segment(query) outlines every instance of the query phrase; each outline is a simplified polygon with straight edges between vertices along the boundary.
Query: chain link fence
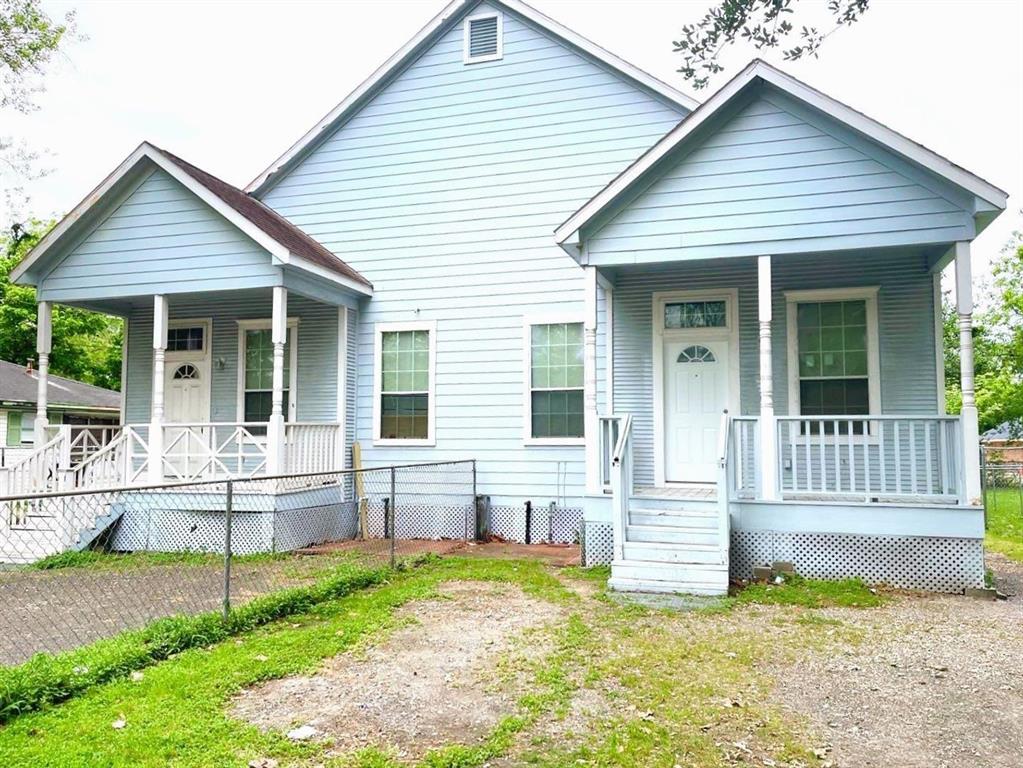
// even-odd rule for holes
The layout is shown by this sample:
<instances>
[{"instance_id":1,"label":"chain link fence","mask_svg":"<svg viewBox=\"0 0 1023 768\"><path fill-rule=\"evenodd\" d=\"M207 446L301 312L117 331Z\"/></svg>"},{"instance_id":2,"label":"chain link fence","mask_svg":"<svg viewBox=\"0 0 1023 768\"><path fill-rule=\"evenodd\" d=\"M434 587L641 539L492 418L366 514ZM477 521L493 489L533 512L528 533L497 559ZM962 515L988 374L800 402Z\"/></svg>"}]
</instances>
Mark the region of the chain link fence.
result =
<instances>
[{"instance_id":1,"label":"chain link fence","mask_svg":"<svg viewBox=\"0 0 1023 768\"><path fill-rule=\"evenodd\" d=\"M406 558L453 552L477 535L476 462L457 461L264 478L45 494L0 499L0 664L18 664L36 653L68 650L165 617L229 611L257 597L283 589L313 585L347 563L394 566Z\"/></svg>"},{"instance_id":2,"label":"chain link fence","mask_svg":"<svg viewBox=\"0 0 1023 768\"><path fill-rule=\"evenodd\" d=\"M982 455L982 469L981 473L983 496L987 524L990 528L992 521L1016 521L1023 526L1023 463L1015 461L1006 461L1003 452L996 450L987 450Z\"/></svg>"}]
</instances>

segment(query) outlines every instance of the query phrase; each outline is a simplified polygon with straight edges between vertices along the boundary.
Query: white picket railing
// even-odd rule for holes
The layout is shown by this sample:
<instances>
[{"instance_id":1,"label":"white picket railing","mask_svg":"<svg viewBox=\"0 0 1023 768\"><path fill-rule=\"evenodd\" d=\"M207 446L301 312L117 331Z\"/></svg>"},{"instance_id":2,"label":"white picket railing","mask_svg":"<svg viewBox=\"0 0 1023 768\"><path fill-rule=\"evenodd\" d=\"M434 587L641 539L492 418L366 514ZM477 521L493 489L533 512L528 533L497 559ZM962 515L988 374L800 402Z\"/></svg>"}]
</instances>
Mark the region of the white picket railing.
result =
<instances>
[{"instance_id":1,"label":"white picket railing","mask_svg":"<svg viewBox=\"0 0 1023 768\"><path fill-rule=\"evenodd\" d=\"M101 448L71 470L71 488L95 488L114 487L144 483L147 479L149 452L147 438L148 428L129 425L120 427L116 435Z\"/></svg>"},{"instance_id":2,"label":"white picket railing","mask_svg":"<svg viewBox=\"0 0 1023 768\"><path fill-rule=\"evenodd\" d=\"M633 420L631 414L626 414L620 418L617 437L611 454L610 471L612 498L613 559L620 562L624 559L624 545L628 519L629 500L632 495L633 477L632 445L631 434Z\"/></svg>"},{"instance_id":3,"label":"white picket railing","mask_svg":"<svg viewBox=\"0 0 1023 768\"><path fill-rule=\"evenodd\" d=\"M339 443L341 429L339 424L308 423L297 422L287 424L285 430L285 472L296 474L333 471L343 468L342 448Z\"/></svg>"},{"instance_id":4,"label":"white picket railing","mask_svg":"<svg viewBox=\"0 0 1023 768\"><path fill-rule=\"evenodd\" d=\"M615 415L599 416L598 423L599 449L599 460L600 464L599 471L600 485L606 494L611 492L611 479L613 454L617 443L623 417Z\"/></svg>"},{"instance_id":5,"label":"white picket railing","mask_svg":"<svg viewBox=\"0 0 1023 768\"><path fill-rule=\"evenodd\" d=\"M729 441L730 439L727 485L718 489L719 493L726 493L733 499L755 499L760 497L759 469L758 464L760 433L759 418L750 416L730 417Z\"/></svg>"},{"instance_id":6,"label":"white picket railing","mask_svg":"<svg viewBox=\"0 0 1023 768\"><path fill-rule=\"evenodd\" d=\"M59 430L56 435L38 449L11 466L0 472L0 496L12 496L60 490L61 471L66 465L68 434L67 430Z\"/></svg>"},{"instance_id":7,"label":"white picket railing","mask_svg":"<svg viewBox=\"0 0 1023 768\"><path fill-rule=\"evenodd\" d=\"M963 496L962 435L959 418L954 416L872 416L777 417L778 486L784 497L860 499L868 502L886 500L927 500L955 502Z\"/></svg>"}]
</instances>

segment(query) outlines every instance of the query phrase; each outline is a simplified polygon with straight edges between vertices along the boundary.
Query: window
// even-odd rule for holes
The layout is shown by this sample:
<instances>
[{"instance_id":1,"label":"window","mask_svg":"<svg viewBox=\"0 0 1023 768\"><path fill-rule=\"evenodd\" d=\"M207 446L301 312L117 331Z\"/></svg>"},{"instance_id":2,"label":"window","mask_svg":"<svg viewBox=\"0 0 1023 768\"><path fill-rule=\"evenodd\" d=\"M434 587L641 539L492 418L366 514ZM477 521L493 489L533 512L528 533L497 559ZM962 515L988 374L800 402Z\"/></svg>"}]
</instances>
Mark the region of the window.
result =
<instances>
[{"instance_id":1,"label":"window","mask_svg":"<svg viewBox=\"0 0 1023 768\"><path fill-rule=\"evenodd\" d=\"M204 351L205 326L190 326L188 327L168 327L166 352Z\"/></svg>"},{"instance_id":2,"label":"window","mask_svg":"<svg viewBox=\"0 0 1023 768\"><path fill-rule=\"evenodd\" d=\"M375 441L385 443L391 441L405 445L432 445L434 441L434 413L433 382L435 327L433 323L417 324L378 324L376 338L375 407Z\"/></svg>"},{"instance_id":3,"label":"window","mask_svg":"<svg viewBox=\"0 0 1023 768\"><path fill-rule=\"evenodd\" d=\"M664 304L664 327L668 329L727 328L726 302L722 300L713 301L696 301L672 302Z\"/></svg>"},{"instance_id":4,"label":"window","mask_svg":"<svg viewBox=\"0 0 1023 768\"><path fill-rule=\"evenodd\" d=\"M245 423L268 422L272 412L273 378L273 347L270 320L239 321L239 401L238 418ZM285 421L294 421L296 401L293 384L297 362L297 319L289 319L288 332L284 348L283 402ZM174 375L182 374L182 378L188 378L189 371L182 365ZM262 428L253 428L253 433L262 433Z\"/></svg>"},{"instance_id":5,"label":"window","mask_svg":"<svg viewBox=\"0 0 1023 768\"><path fill-rule=\"evenodd\" d=\"M712 351L706 347L701 345L689 346L682 350L677 359L677 363L692 363L715 362L716 359Z\"/></svg>"},{"instance_id":6,"label":"window","mask_svg":"<svg viewBox=\"0 0 1023 768\"><path fill-rule=\"evenodd\" d=\"M485 13L466 18L463 29L464 42L463 47L463 62L468 64L502 59L503 54L503 16L499 13Z\"/></svg>"},{"instance_id":7,"label":"window","mask_svg":"<svg viewBox=\"0 0 1023 768\"><path fill-rule=\"evenodd\" d=\"M795 294L789 296L789 345L792 388L790 399L796 398L792 412L808 416L862 416L875 412L877 397L876 302L873 289L866 293L862 291ZM863 433L862 423L853 427L856 434ZM840 433L845 434L849 427L840 424ZM825 425L825 432L833 432L833 425Z\"/></svg>"},{"instance_id":8,"label":"window","mask_svg":"<svg viewBox=\"0 0 1023 768\"><path fill-rule=\"evenodd\" d=\"M16 411L7 411L7 424L6 445L10 447L17 447L22 445L23 437L23 413Z\"/></svg>"},{"instance_id":9,"label":"window","mask_svg":"<svg viewBox=\"0 0 1023 768\"><path fill-rule=\"evenodd\" d=\"M174 370L172 377L175 380L192 380L199 379L200 375L198 369L190 363L186 363L179 366Z\"/></svg>"},{"instance_id":10,"label":"window","mask_svg":"<svg viewBox=\"0 0 1023 768\"><path fill-rule=\"evenodd\" d=\"M584 438L584 365L583 324L578 321L528 325L529 373L528 407L529 423L529 438L533 440L562 442Z\"/></svg>"}]
</instances>

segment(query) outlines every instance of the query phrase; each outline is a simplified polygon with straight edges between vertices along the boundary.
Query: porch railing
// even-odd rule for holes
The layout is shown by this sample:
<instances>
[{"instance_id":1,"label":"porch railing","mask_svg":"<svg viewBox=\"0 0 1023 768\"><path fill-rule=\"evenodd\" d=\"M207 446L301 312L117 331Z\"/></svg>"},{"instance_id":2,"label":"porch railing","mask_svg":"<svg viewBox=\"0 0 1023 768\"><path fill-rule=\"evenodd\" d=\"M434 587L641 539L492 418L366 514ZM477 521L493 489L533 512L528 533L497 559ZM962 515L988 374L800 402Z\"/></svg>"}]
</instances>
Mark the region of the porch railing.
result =
<instances>
[{"instance_id":1,"label":"porch railing","mask_svg":"<svg viewBox=\"0 0 1023 768\"><path fill-rule=\"evenodd\" d=\"M948 502L960 500L963 494L962 437L960 421L956 416L872 416L866 417L832 416L810 417L777 417L778 487L784 497L843 498L871 501L924 499Z\"/></svg>"},{"instance_id":2,"label":"porch railing","mask_svg":"<svg viewBox=\"0 0 1023 768\"><path fill-rule=\"evenodd\" d=\"M616 415L600 416L598 421L599 453L600 464L599 473L600 485L605 493L611 493L611 476L613 465L613 455L619 436L622 422L624 417Z\"/></svg>"},{"instance_id":3,"label":"porch railing","mask_svg":"<svg viewBox=\"0 0 1023 768\"><path fill-rule=\"evenodd\" d=\"M164 425L162 468L164 479L191 481L232 477L249 478L266 472L267 454L266 443L262 433L267 427L262 423L202 423L184 424L175 423Z\"/></svg>"},{"instance_id":4,"label":"porch railing","mask_svg":"<svg viewBox=\"0 0 1023 768\"><path fill-rule=\"evenodd\" d=\"M719 493L724 493L735 499L756 499L760 494L759 471L757 458L761 439L759 421L757 417L745 416L730 417L728 467L727 484L719 489Z\"/></svg>"},{"instance_id":5,"label":"porch railing","mask_svg":"<svg viewBox=\"0 0 1023 768\"><path fill-rule=\"evenodd\" d=\"M632 415L626 414L620 418L616 439L611 455L611 468L610 473L612 496L613 556L616 561L624 560L624 546L626 529L628 524L628 514L629 500L632 494L633 472L631 431L632 427Z\"/></svg>"},{"instance_id":6,"label":"porch railing","mask_svg":"<svg viewBox=\"0 0 1023 768\"><path fill-rule=\"evenodd\" d=\"M343 448L340 444L341 427L336 424L310 423L297 422L287 424L285 431L285 470L290 473L305 473L335 471L343 468Z\"/></svg>"}]
</instances>

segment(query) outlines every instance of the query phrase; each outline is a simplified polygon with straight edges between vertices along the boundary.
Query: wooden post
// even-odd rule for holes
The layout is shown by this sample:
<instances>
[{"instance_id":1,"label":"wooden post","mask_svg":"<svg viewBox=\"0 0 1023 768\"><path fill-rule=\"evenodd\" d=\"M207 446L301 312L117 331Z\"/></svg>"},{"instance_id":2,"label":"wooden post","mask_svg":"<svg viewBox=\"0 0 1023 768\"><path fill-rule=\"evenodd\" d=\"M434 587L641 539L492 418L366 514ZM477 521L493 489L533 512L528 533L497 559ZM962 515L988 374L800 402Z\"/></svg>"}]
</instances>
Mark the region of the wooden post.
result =
<instances>
[{"instance_id":1,"label":"wooden post","mask_svg":"<svg viewBox=\"0 0 1023 768\"><path fill-rule=\"evenodd\" d=\"M167 343L169 312L167 297L163 295L154 295L153 332L152 396L149 435L148 482L157 485L163 481L164 425L165 355Z\"/></svg>"},{"instance_id":2,"label":"wooden post","mask_svg":"<svg viewBox=\"0 0 1023 768\"><path fill-rule=\"evenodd\" d=\"M271 329L271 339L273 346L272 407L267 430L267 471L269 475L278 475L284 471L284 455L285 419L283 398L285 365L284 354L288 331L287 314L287 290L281 286L274 286L273 291L273 299Z\"/></svg>"},{"instance_id":3,"label":"wooden post","mask_svg":"<svg viewBox=\"0 0 1023 768\"><path fill-rule=\"evenodd\" d=\"M975 395L972 320L973 305L972 290L972 272L970 260L970 242L963 241L955 243L956 296L960 338L960 370L962 397L961 413L963 450L964 496L966 503L981 504L981 492L979 446L979 426Z\"/></svg>"},{"instance_id":4,"label":"wooden post","mask_svg":"<svg viewBox=\"0 0 1023 768\"><path fill-rule=\"evenodd\" d=\"M358 514L360 538L364 540L368 540L368 512L367 508L368 502L365 496L364 475L362 471L361 446L358 441L352 443L352 465L354 472L355 494L358 510Z\"/></svg>"},{"instance_id":5,"label":"wooden post","mask_svg":"<svg viewBox=\"0 0 1023 768\"><path fill-rule=\"evenodd\" d=\"M758 318L759 322L760 438L759 442L761 495L764 499L773 500L778 497L778 488L777 423L775 418L773 396L772 324L772 270L771 255L758 257Z\"/></svg>"},{"instance_id":6,"label":"wooden post","mask_svg":"<svg viewBox=\"0 0 1023 768\"><path fill-rule=\"evenodd\" d=\"M40 301L37 305L37 353L38 357L37 390L37 410L34 425L34 444L37 449L47 442L48 414L48 376L49 360L52 344L52 304L47 301Z\"/></svg>"}]
</instances>

